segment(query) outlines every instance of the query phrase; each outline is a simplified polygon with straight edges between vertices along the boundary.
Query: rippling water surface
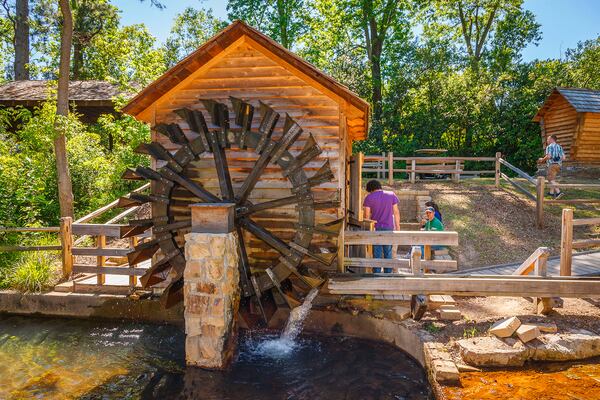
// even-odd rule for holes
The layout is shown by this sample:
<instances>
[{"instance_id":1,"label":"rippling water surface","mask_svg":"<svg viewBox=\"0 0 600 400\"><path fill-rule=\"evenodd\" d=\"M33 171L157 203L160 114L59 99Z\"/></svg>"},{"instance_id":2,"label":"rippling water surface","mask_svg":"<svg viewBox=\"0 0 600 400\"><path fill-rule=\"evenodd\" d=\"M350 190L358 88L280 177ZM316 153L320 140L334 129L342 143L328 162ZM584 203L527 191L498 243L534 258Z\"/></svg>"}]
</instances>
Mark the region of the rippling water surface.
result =
<instances>
[{"instance_id":1,"label":"rippling water surface","mask_svg":"<svg viewBox=\"0 0 600 400\"><path fill-rule=\"evenodd\" d=\"M140 324L20 317L0 317L0 399L191 399L214 400L290 399L408 399L415 400L431 398L426 378L421 368L403 352L389 346L355 339L304 336L293 342L282 342L277 335L261 334L242 334L239 354L231 369L225 372L212 372L184 366L184 334L175 327Z\"/></svg>"}]
</instances>

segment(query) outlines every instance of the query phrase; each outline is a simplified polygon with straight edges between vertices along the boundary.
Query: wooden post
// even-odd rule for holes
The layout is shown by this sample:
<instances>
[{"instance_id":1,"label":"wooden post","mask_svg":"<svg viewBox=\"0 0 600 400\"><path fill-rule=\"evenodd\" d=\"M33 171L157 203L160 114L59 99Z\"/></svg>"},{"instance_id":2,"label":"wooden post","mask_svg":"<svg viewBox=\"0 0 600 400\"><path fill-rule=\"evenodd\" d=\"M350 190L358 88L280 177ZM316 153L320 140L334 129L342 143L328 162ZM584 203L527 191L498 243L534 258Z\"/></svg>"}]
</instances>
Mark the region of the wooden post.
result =
<instances>
[{"instance_id":1,"label":"wooden post","mask_svg":"<svg viewBox=\"0 0 600 400\"><path fill-rule=\"evenodd\" d=\"M73 247L72 224L72 217L62 217L60 220L60 237L62 248L62 268L63 278L68 279L72 273L73 267L73 255L72 251Z\"/></svg>"},{"instance_id":2,"label":"wooden post","mask_svg":"<svg viewBox=\"0 0 600 400\"><path fill-rule=\"evenodd\" d=\"M427 309L429 297L422 294L416 295L411 295L411 315L414 320L420 320L426 311ZM411 257L410 262L411 270L414 276L423 277L423 271L421 263L421 250L420 246L412 246L411 251Z\"/></svg>"},{"instance_id":3,"label":"wooden post","mask_svg":"<svg viewBox=\"0 0 600 400\"><path fill-rule=\"evenodd\" d=\"M393 166L393 152L389 151L391 152L388 152L388 185L393 185L394 179L393 175L394 171Z\"/></svg>"},{"instance_id":4,"label":"wooden post","mask_svg":"<svg viewBox=\"0 0 600 400\"><path fill-rule=\"evenodd\" d=\"M536 224L539 229L543 228L544 224L544 211L543 209L544 205L545 177L538 177L536 187Z\"/></svg>"},{"instance_id":5,"label":"wooden post","mask_svg":"<svg viewBox=\"0 0 600 400\"><path fill-rule=\"evenodd\" d=\"M500 184L500 172L501 166L500 162L501 154L500 152L496 152L495 157L495 187L498 188L499 188Z\"/></svg>"},{"instance_id":6,"label":"wooden post","mask_svg":"<svg viewBox=\"0 0 600 400\"><path fill-rule=\"evenodd\" d=\"M411 161L411 167L410 178L410 182L414 184L416 180L416 160L414 159L412 160Z\"/></svg>"},{"instance_id":7,"label":"wooden post","mask_svg":"<svg viewBox=\"0 0 600 400\"><path fill-rule=\"evenodd\" d=\"M102 235L98 235L96 241L96 247L99 249L106 247L106 236ZM99 272L101 272L101 268L105 266L106 262L106 257L104 256L97 256L97 266L99 270ZM97 284L102 286L105 282L105 278L104 274L100 273L98 274L97 275Z\"/></svg>"},{"instance_id":8,"label":"wooden post","mask_svg":"<svg viewBox=\"0 0 600 400\"><path fill-rule=\"evenodd\" d=\"M413 275L418 276L422 276L423 272L421 264L421 257L422 255L420 246L412 246L411 251L411 255L410 264Z\"/></svg>"},{"instance_id":9,"label":"wooden post","mask_svg":"<svg viewBox=\"0 0 600 400\"><path fill-rule=\"evenodd\" d=\"M573 209L567 208L562 210L562 220L561 243L560 273L561 276L571 276L572 262L573 227Z\"/></svg>"},{"instance_id":10,"label":"wooden post","mask_svg":"<svg viewBox=\"0 0 600 400\"><path fill-rule=\"evenodd\" d=\"M537 276L546 277L547 275L547 261L549 257L550 252L548 248L542 248L543 251L537 259L535 265L535 273ZM535 298L536 312L540 314L546 315L550 313L553 309L554 302L551 297L544 297L540 298Z\"/></svg>"},{"instance_id":11,"label":"wooden post","mask_svg":"<svg viewBox=\"0 0 600 400\"><path fill-rule=\"evenodd\" d=\"M424 245L424 251L423 258L426 260L431 260L432 258L432 256L431 245Z\"/></svg>"},{"instance_id":12,"label":"wooden post","mask_svg":"<svg viewBox=\"0 0 600 400\"><path fill-rule=\"evenodd\" d=\"M133 274L129 276L129 285L132 289L136 287L137 281L137 277ZM132 249L136 246L137 246L139 241L137 236L132 236L130 239L130 246ZM130 265L130 268L136 268L138 264L132 264L134 265Z\"/></svg>"},{"instance_id":13,"label":"wooden post","mask_svg":"<svg viewBox=\"0 0 600 400\"><path fill-rule=\"evenodd\" d=\"M461 173L457 172L453 174L452 177L453 182L458 183L460 179L460 174ZM459 171L461 167L461 163L460 160L456 160L455 165L455 170L458 171Z\"/></svg>"}]
</instances>

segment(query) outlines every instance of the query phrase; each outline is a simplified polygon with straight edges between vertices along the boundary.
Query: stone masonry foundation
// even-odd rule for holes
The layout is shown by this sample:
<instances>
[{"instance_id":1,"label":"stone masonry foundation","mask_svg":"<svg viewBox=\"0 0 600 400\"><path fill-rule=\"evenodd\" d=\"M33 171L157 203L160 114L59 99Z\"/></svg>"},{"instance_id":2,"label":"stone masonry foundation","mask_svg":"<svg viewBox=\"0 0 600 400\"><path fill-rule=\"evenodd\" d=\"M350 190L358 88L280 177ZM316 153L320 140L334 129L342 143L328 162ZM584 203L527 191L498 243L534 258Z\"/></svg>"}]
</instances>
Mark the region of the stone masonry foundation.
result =
<instances>
[{"instance_id":1,"label":"stone masonry foundation","mask_svg":"<svg viewBox=\"0 0 600 400\"><path fill-rule=\"evenodd\" d=\"M238 261L238 239L236 233L191 233L185 236L185 249L186 267L184 273L184 307L186 342L186 365L215 369L225 369L233 356L235 350L236 334L235 317L238 312L240 297Z\"/></svg>"}]
</instances>

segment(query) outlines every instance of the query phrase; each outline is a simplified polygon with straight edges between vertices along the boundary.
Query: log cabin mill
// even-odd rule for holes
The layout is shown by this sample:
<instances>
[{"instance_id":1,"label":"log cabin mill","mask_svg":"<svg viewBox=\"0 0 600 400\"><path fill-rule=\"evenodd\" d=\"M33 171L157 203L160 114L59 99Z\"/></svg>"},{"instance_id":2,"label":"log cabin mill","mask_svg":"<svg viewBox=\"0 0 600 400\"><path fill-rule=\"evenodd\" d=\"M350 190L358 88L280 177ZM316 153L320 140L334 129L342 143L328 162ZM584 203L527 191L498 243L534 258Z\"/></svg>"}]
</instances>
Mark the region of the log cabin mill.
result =
<instances>
[{"instance_id":1,"label":"log cabin mill","mask_svg":"<svg viewBox=\"0 0 600 400\"><path fill-rule=\"evenodd\" d=\"M118 85L106 81L91 80L87 81L70 81L69 86L69 99L71 106L71 110L75 109L80 116L83 123L95 123L102 114L116 113L114 99L121 95L130 97L131 93L127 93L120 89ZM56 89L56 81L38 80L23 80L10 82L0 85L0 106L9 107L21 106L30 110L51 98L51 92Z\"/></svg>"},{"instance_id":2,"label":"log cabin mill","mask_svg":"<svg viewBox=\"0 0 600 400\"><path fill-rule=\"evenodd\" d=\"M600 91L580 88L564 88L558 87L553 90L532 120L540 124L542 139L545 147L547 137L553 134L558 135L558 141L564 148L566 157L565 166L563 173L570 173L574 175L591 174L598 178L600 171Z\"/></svg>"},{"instance_id":3,"label":"log cabin mill","mask_svg":"<svg viewBox=\"0 0 600 400\"><path fill-rule=\"evenodd\" d=\"M185 264L183 253L184 235L190 231L190 204L201 202L235 202L235 227L241 239L240 250L243 294L247 296L274 288L289 277L293 285L314 286L320 283L323 271L341 269L344 257L336 257L343 247L343 227L349 203L349 163L352 141L366 139L368 128L369 104L348 89L260 32L238 20L216 35L143 90L124 107L123 111L151 125L153 142L138 149L152 156L153 171L139 167L126 173L125 177L131 179L151 179L153 195L122 199L122 205L151 202L155 248L143 253L142 258L153 257L153 265L141 282L147 286L163 282L168 305L181 298L182 275Z\"/></svg>"}]
</instances>

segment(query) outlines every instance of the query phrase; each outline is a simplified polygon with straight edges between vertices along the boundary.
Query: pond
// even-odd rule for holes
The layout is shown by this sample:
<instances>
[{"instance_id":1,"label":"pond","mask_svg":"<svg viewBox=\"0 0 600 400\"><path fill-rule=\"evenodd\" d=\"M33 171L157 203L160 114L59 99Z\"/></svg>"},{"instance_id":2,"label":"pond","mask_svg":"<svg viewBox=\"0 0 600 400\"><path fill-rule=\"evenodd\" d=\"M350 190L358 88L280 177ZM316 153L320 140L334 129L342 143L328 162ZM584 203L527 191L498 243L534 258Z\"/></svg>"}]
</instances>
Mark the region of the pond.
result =
<instances>
[{"instance_id":1,"label":"pond","mask_svg":"<svg viewBox=\"0 0 600 400\"><path fill-rule=\"evenodd\" d=\"M357 339L301 336L293 347L283 349L273 345L276 334L242 332L240 339L240 351L232 367L227 372L211 372L196 368L186 368L184 364L184 335L177 327L126 322L110 322L7 316L0 317L0 399L188 399L217 400L286 399L394 399L419 400L432 398L426 376L418 364L406 354L391 346Z\"/></svg>"}]
</instances>

